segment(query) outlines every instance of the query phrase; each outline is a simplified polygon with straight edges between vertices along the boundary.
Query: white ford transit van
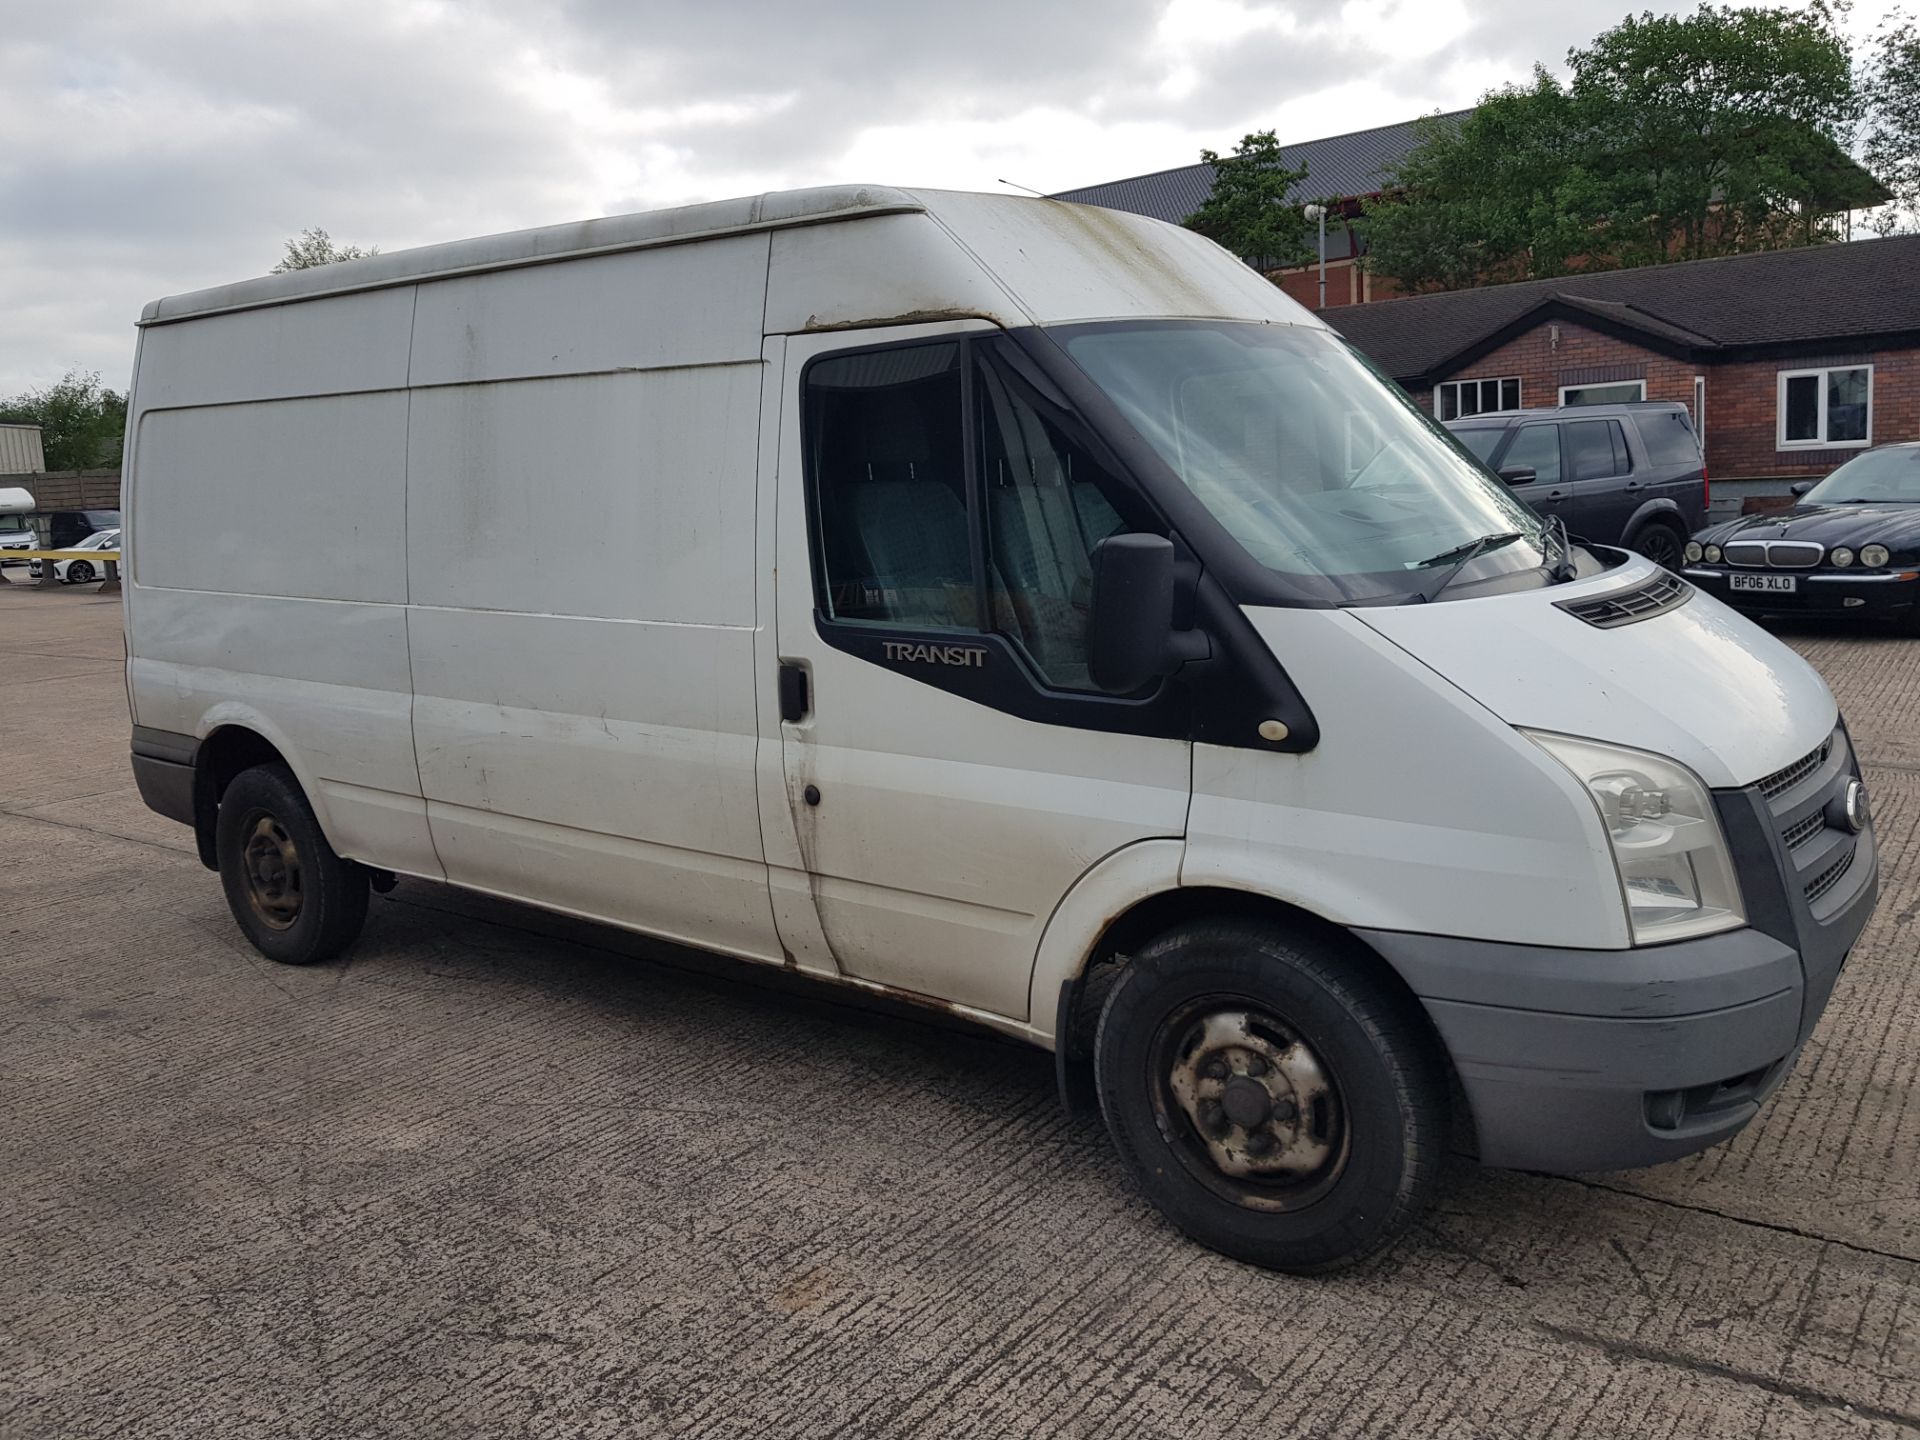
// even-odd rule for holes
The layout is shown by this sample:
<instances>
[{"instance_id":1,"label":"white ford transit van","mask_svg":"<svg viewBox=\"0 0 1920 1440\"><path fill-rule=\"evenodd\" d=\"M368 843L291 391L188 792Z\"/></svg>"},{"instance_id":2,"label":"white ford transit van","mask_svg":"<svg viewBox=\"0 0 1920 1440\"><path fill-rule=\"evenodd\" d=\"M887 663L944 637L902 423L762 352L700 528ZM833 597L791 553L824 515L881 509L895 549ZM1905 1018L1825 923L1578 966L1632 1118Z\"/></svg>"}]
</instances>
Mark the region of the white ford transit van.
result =
<instances>
[{"instance_id":1,"label":"white ford transit van","mask_svg":"<svg viewBox=\"0 0 1920 1440\"><path fill-rule=\"evenodd\" d=\"M1177 1225L1229 1255L1296 1271L1334 1268L1385 1245L1428 1199L1456 1111L1488 1164L1556 1170L1636 1166L1697 1151L1740 1130L1791 1067L1877 897L1877 856L1856 761L1828 689L1796 655L1682 580L1626 552L1569 546L1324 325L1228 254L1187 231L1127 215L1026 198L849 187L778 194L394 253L158 301L144 312L128 428L126 605L134 766L148 804L192 827L251 943L284 963L321 961L355 940L373 887L420 876L863 988L916 997L1057 1052L1066 1093L1092 1092L1135 1179Z\"/></svg>"}]
</instances>

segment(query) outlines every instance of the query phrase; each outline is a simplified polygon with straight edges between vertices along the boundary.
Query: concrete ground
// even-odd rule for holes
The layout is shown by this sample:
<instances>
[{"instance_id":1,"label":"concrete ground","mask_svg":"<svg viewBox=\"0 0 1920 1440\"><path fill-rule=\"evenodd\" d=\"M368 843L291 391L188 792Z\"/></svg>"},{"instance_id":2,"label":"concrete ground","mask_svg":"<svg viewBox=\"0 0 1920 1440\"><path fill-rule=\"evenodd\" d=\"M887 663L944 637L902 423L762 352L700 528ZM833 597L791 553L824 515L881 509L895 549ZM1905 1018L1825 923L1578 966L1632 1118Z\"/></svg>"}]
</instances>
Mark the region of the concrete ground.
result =
<instances>
[{"instance_id":1,"label":"concrete ground","mask_svg":"<svg viewBox=\"0 0 1920 1440\"><path fill-rule=\"evenodd\" d=\"M1882 904L1798 1070L1756 1124L1730 1145L1663 1169L1570 1180L1451 1166L1437 1208L1399 1248L1355 1272L1313 1282L1261 1273L1207 1253L1171 1231L1129 1188L1097 1123L1062 1118L1047 1057L997 1040L695 971L636 942L417 883L375 900L367 935L347 963L304 971L271 966L244 945L185 831L144 811L129 780L117 602L82 592L11 592L0 603L0 1436L1102 1436L1890 1436L1920 1433L1920 976L1914 946L1920 886L1920 642L1828 632L1791 635L1839 691L1867 765L1887 870Z\"/></svg>"}]
</instances>

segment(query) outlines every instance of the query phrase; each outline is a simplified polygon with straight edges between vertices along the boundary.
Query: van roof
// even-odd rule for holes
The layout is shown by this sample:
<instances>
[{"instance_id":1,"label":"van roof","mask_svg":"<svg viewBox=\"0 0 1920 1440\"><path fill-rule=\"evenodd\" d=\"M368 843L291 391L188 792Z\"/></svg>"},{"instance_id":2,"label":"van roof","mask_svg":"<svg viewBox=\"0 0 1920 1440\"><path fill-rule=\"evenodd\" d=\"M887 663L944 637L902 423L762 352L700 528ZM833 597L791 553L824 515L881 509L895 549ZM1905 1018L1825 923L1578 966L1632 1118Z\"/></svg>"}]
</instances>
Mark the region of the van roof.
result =
<instances>
[{"instance_id":1,"label":"van roof","mask_svg":"<svg viewBox=\"0 0 1920 1440\"><path fill-rule=\"evenodd\" d=\"M146 304L139 323L144 327L207 314L410 283L415 281L646 247L882 215L926 212L926 202L904 190L875 186L836 186L809 188L566 223L408 249L332 264L265 276L164 298Z\"/></svg>"}]
</instances>

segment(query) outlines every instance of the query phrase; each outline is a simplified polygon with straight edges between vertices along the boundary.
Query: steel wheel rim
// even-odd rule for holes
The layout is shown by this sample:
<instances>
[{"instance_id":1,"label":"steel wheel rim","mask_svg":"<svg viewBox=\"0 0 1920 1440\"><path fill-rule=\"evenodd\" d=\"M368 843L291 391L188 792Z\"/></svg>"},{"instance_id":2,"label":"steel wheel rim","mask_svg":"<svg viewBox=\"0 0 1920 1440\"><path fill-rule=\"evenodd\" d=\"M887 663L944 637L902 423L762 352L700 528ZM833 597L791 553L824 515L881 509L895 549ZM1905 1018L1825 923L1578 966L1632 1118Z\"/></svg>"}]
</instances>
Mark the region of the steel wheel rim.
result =
<instances>
[{"instance_id":1,"label":"steel wheel rim","mask_svg":"<svg viewBox=\"0 0 1920 1440\"><path fill-rule=\"evenodd\" d=\"M1182 1007L1157 1031L1150 1058L1157 1121L1188 1173L1220 1197L1245 1208L1272 1212L1301 1210L1321 1199L1343 1174L1350 1150L1347 1111L1330 1067L1296 1030L1264 1007L1238 997L1211 997Z\"/></svg>"},{"instance_id":2,"label":"steel wheel rim","mask_svg":"<svg viewBox=\"0 0 1920 1440\"><path fill-rule=\"evenodd\" d=\"M301 868L298 850L282 823L268 811L252 810L243 823L242 867L251 910L265 925L280 932L289 929L298 921L303 901Z\"/></svg>"}]
</instances>

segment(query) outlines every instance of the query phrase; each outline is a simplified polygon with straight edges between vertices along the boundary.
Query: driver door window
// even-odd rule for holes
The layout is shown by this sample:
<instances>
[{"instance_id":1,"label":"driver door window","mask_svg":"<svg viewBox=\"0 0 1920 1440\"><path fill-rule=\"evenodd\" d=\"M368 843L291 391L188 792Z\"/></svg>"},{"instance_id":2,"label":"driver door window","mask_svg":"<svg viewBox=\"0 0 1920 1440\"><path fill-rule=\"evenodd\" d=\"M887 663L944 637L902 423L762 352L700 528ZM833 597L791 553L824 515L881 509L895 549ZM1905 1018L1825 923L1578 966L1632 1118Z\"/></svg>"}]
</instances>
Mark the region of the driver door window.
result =
<instances>
[{"instance_id":1,"label":"driver door window","mask_svg":"<svg viewBox=\"0 0 1920 1440\"><path fill-rule=\"evenodd\" d=\"M1079 423L1037 391L993 345L945 341L822 358L807 371L805 434L812 480L818 607L826 620L923 630L1002 633L1018 647L1047 688L1088 691L1087 638L1094 546L1125 527L1106 494L1114 485L1078 439ZM971 365L971 424L961 374Z\"/></svg>"},{"instance_id":2,"label":"driver door window","mask_svg":"<svg viewBox=\"0 0 1920 1440\"><path fill-rule=\"evenodd\" d=\"M820 549L821 608L827 618L926 629L974 628L978 613L963 471L961 349L955 342L824 359L810 369L807 382L808 438Z\"/></svg>"}]
</instances>

